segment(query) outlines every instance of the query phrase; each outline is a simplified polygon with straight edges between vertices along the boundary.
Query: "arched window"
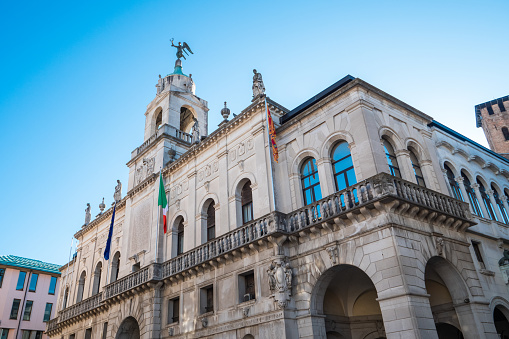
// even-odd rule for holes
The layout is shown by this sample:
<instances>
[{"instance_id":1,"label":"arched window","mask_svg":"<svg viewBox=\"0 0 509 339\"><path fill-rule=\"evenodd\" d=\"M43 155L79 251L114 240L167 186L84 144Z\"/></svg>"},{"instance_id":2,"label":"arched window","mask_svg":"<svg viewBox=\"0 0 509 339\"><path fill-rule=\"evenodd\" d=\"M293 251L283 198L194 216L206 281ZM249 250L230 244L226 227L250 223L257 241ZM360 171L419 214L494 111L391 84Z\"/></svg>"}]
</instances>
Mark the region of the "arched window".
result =
<instances>
[{"instance_id":1,"label":"arched window","mask_svg":"<svg viewBox=\"0 0 509 339\"><path fill-rule=\"evenodd\" d=\"M498 209L504 221L504 223L509 224L509 216L501 199L498 192L493 185L491 185L491 189L493 192L494 198L496 202Z\"/></svg>"},{"instance_id":2,"label":"arched window","mask_svg":"<svg viewBox=\"0 0 509 339\"><path fill-rule=\"evenodd\" d=\"M65 309L67 306L68 297L69 293L69 289L68 286L65 290L64 294L63 301L62 309Z\"/></svg>"},{"instance_id":3,"label":"arched window","mask_svg":"<svg viewBox=\"0 0 509 339\"><path fill-rule=\"evenodd\" d=\"M251 182L248 180L243 186L241 192L242 219L243 223L244 224L253 220L253 208L252 195Z\"/></svg>"},{"instance_id":4,"label":"arched window","mask_svg":"<svg viewBox=\"0 0 509 339\"><path fill-rule=\"evenodd\" d=\"M208 207L207 210L207 231L206 229L207 235L207 241L209 241L215 238L215 206L214 202L211 202Z\"/></svg>"},{"instance_id":5,"label":"arched window","mask_svg":"<svg viewBox=\"0 0 509 339\"><path fill-rule=\"evenodd\" d=\"M183 253L184 251L184 222L183 218L181 218L179 224L178 222L177 231L177 255L179 255Z\"/></svg>"},{"instance_id":6,"label":"arched window","mask_svg":"<svg viewBox=\"0 0 509 339\"><path fill-rule=\"evenodd\" d=\"M412 166L416 180L416 182L420 185L424 187L426 187L426 186L421 168L417 157L413 151L409 149L410 161L411 159Z\"/></svg>"},{"instance_id":7,"label":"arched window","mask_svg":"<svg viewBox=\"0 0 509 339\"><path fill-rule=\"evenodd\" d=\"M113 258L111 265L111 269L110 284L118 279L120 264L120 252L116 252Z\"/></svg>"},{"instance_id":8,"label":"arched window","mask_svg":"<svg viewBox=\"0 0 509 339\"><path fill-rule=\"evenodd\" d=\"M506 141L509 140L509 129L506 127L502 127L502 132Z\"/></svg>"},{"instance_id":9,"label":"arched window","mask_svg":"<svg viewBox=\"0 0 509 339\"><path fill-rule=\"evenodd\" d=\"M99 262L96 267L95 271L94 272L94 277L93 284L92 295L95 295L99 293L101 279L102 271L102 264L103 263Z\"/></svg>"},{"instance_id":10,"label":"arched window","mask_svg":"<svg viewBox=\"0 0 509 339\"><path fill-rule=\"evenodd\" d=\"M459 200L464 201L464 199L462 195L461 190L457 181L455 180L454 175L452 171L448 165L444 164L444 168L446 171L448 182L454 197L455 198Z\"/></svg>"},{"instance_id":11,"label":"arched window","mask_svg":"<svg viewBox=\"0 0 509 339\"><path fill-rule=\"evenodd\" d=\"M78 284L78 288L76 300L76 303L81 302L83 299L84 289L86 278L86 273L87 272L83 271L80 277Z\"/></svg>"},{"instance_id":12,"label":"arched window","mask_svg":"<svg viewBox=\"0 0 509 339\"><path fill-rule=\"evenodd\" d=\"M482 199L490 218L493 220L499 221L495 213L489 197L484 186L481 181L477 178L477 183L479 186L479 191Z\"/></svg>"},{"instance_id":13,"label":"arched window","mask_svg":"<svg viewBox=\"0 0 509 339\"><path fill-rule=\"evenodd\" d=\"M475 214L481 217L484 217L479 203L475 192L471 185L470 181L464 172L462 170L461 174L468 197L473 210Z\"/></svg>"},{"instance_id":14,"label":"arched window","mask_svg":"<svg viewBox=\"0 0 509 339\"><path fill-rule=\"evenodd\" d=\"M331 157L332 159L332 167L334 175L336 190L339 191L344 189L347 187L357 183L351 155L347 142L344 141L339 143L333 148Z\"/></svg>"},{"instance_id":15,"label":"arched window","mask_svg":"<svg viewBox=\"0 0 509 339\"><path fill-rule=\"evenodd\" d=\"M322 199L319 177L315 159L313 158L308 158L302 166L301 173L302 187L304 199L304 205L307 205L319 200Z\"/></svg>"},{"instance_id":16,"label":"arched window","mask_svg":"<svg viewBox=\"0 0 509 339\"><path fill-rule=\"evenodd\" d=\"M385 151L386 156L390 170L391 175L401 178L401 174L398 162L395 154L394 149L391 144L386 139L382 139L382 141Z\"/></svg>"},{"instance_id":17,"label":"arched window","mask_svg":"<svg viewBox=\"0 0 509 339\"><path fill-rule=\"evenodd\" d=\"M194 124L194 116L191 110L185 107L181 107L180 112L180 130L187 133L190 133L191 129Z\"/></svg>"},{"instance_id":18,"label":"arched window","mask_svg":"<svg viewBox=\"0 0 509 339\"><path fill-rule=\"evenodd\" d=\"M156 132L162 125L162 110L161 110L157 113L155 126L156 128Z\"/></svg>"}]
</instances>

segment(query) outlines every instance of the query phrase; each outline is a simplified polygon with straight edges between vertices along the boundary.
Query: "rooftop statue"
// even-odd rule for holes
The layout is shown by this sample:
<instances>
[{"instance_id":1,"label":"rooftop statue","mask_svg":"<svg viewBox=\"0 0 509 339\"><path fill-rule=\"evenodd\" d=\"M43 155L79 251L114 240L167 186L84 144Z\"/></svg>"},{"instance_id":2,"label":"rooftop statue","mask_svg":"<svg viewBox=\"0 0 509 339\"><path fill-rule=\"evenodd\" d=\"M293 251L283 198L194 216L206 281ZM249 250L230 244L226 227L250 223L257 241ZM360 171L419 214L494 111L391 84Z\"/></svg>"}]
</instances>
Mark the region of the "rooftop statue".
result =
<instances>
[{"instance_id":1,"label":"rooftop statue","mask_svg":"<svg viewBox=\"0 0 509 339\"><path fill-rule=\"evenodd\" d=\"M177 48L177 52L176 55L178 59L182 58L186 59L183 53L184 52L188 55L189 55L188 51L192 54L194 54L191 50L189 46L186 42L182 42L184 43L182 45L181 42L178 42L178 45L174 45L173 40L174 40L172 37L171 41L172 47L173 47Z\"/></svg>"},{"instance_id":2,"label":"rooftop statue","mask_svg":"<svg viewBox=\"0 0 509 339\"><path fill-rule=\"evenodd\" d=\"M118 202L122 199L121 195L122 193L122 185L120 181L121 180L117 180L117 185L115 186L114 197L114 202Z\"/></svg>"},{"instance_id":3,"label":"rooftop statue","mask_svg":"<svg viewBox=\"0 0 509 339\"><path fill-rule=\"evenodd\" d=\"M263 96L265 93L265 89L261 73L257 72L257 70L253 69L254 76L253 77L253 83L252 87L253 93L253 97L252 101L253 101L259 97Z\"/></svg>"}]
</instances>

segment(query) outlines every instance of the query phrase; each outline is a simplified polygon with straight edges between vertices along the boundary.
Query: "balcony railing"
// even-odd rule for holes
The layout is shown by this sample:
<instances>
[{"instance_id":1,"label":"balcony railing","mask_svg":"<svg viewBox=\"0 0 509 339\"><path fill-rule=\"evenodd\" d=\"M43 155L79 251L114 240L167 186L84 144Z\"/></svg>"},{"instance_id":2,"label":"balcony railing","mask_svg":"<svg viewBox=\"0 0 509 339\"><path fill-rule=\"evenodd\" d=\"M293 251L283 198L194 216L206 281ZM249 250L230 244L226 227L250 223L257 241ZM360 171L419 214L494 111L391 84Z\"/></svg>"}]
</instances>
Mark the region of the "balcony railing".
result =
<instances>
[{"instance_id":1,"label":"balcony railing","mask_svg":"<svg viewBox=\"0 0 509 339\"><path fill-rule=\"evenodd\" d=\"M177 257L169 260L162 264L162 275L164 279L197 265L204 263L217 257L224 253L231 251L260 239L271 233L285 231L284 222L284 215L278 212L272 212L272 213L253 221L246 225L238 228L224 235L214 239L201 246L200 246Z\"/></svg>"},{"instance_id":2,"label":"balcony railing","mask_svg":"<svg viewBox=\"0 0 509 339\"><path fill-rule=\"evenodd\" d=\"M53 331L57 329L58 329L58 324L60 321L60 320L58 316L48 321L47 326L47 332Z\"/></svg>"},{"instance_id":3,"label":"balcony railing","mask_svg":"<svg viewBox=\"0 0 509 339\"><path fill-rule=\"evenodd\" d=\"M370 178L330 195L325 198L287 214L273 212L251 222L161 264L151 264L116 281L104 287L103 292L67 308L60 312L58 317L48 322L48 332L57 328L57 324L84 313L98 306L106 300L138 287L150 281L158 281L169 278L194 267L214 260L225 254L249 245L255 245L260 240L277 233L291 235L297 235L305 229L318 225L329 223L337 217L348 218L349 212L362 213L362 207L375 208L377 200L385 203L395 200L401 205L406 203L429 212L418 215L447 215L447 219L455 218L462 224L469 226L475 223L470 220L470 212L467 203L455 199L415 184L384 173L381 173Z\"/></svg>"},{"instance_id":4,"label":"balcony railing","mask_svg":"<svg viewBox=\"0 0 509 339\"><path fill-rule=\"evenodd\" d=\"M102 292L95 295L80 302L76 304L66 308L59 313L59 322L62 322L89 311L97 307L99 307L102 300Z\"/></svg>"}]
</instances>

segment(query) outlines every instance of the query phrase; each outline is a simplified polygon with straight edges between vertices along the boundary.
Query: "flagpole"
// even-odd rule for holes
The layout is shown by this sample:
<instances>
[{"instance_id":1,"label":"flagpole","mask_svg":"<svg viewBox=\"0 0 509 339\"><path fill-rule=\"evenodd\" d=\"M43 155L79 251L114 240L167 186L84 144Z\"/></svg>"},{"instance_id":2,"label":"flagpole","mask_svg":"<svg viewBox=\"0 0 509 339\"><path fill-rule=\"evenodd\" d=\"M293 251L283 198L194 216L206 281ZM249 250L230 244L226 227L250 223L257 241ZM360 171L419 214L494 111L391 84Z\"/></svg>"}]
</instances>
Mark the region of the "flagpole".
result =
<instances>
[{"instance_id":1,"label":"flagpole","mask_svg":"<svg viewBox=\"0 0 509 339\"><path fill-rule=\"evenodd\" d=\"M267 100L266 99L266 95L264 98L266 114L267 134L269 145L269 154L270 162L269 160L270 166L270 175L272 190L273 209L275 212L276 208L275 191L274 189L273 170L272 162L273 158L272 149L272 144L270 138L270 133L269 129L270 129L269 125Z\"/></svg>"}]
</instances>

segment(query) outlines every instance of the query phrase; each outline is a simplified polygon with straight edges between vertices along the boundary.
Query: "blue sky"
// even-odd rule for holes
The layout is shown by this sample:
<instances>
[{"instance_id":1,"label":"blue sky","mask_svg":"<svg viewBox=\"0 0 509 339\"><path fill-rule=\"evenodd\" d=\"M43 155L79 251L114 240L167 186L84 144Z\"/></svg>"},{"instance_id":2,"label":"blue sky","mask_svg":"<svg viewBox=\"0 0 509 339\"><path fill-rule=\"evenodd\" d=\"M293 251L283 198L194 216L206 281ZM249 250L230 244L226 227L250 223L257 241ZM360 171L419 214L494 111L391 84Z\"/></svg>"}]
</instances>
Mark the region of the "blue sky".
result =
<instances>
[{"instance_id":1,"label":"blue sky","mask_svg":"<svg viewBox=\"0 0 509 339\"><path fill-rule=\"evenodd\" d=\"M290 110L347 74L361 78L482 144L487 145L482 130L475 128L474 105L509 94L507 57L509 53L507 21L503 14L509 11L508 1L407 1L395 2L367 1L215 2L201 1L124 1L48 1L3 2L0 7L0 137L3 153L0 175L3 180L0 220L0 254L12 254L63 264L67 261L71 237L84 222L84 209L89 201L96 216L102 197L111 204L116 178L127 184L129 153L143 142L144 114L147 104L153 99L158 75L171 73L176 51L170 47L169 38L188 42L195 54L184 60L184 73L192 73L197 86L196 94L209 102L209 134L221 120L220 110L225 100L232 111L237 114L250 103L253 67L263 74L267 95Z\"/></svg>"}]
</instances>

